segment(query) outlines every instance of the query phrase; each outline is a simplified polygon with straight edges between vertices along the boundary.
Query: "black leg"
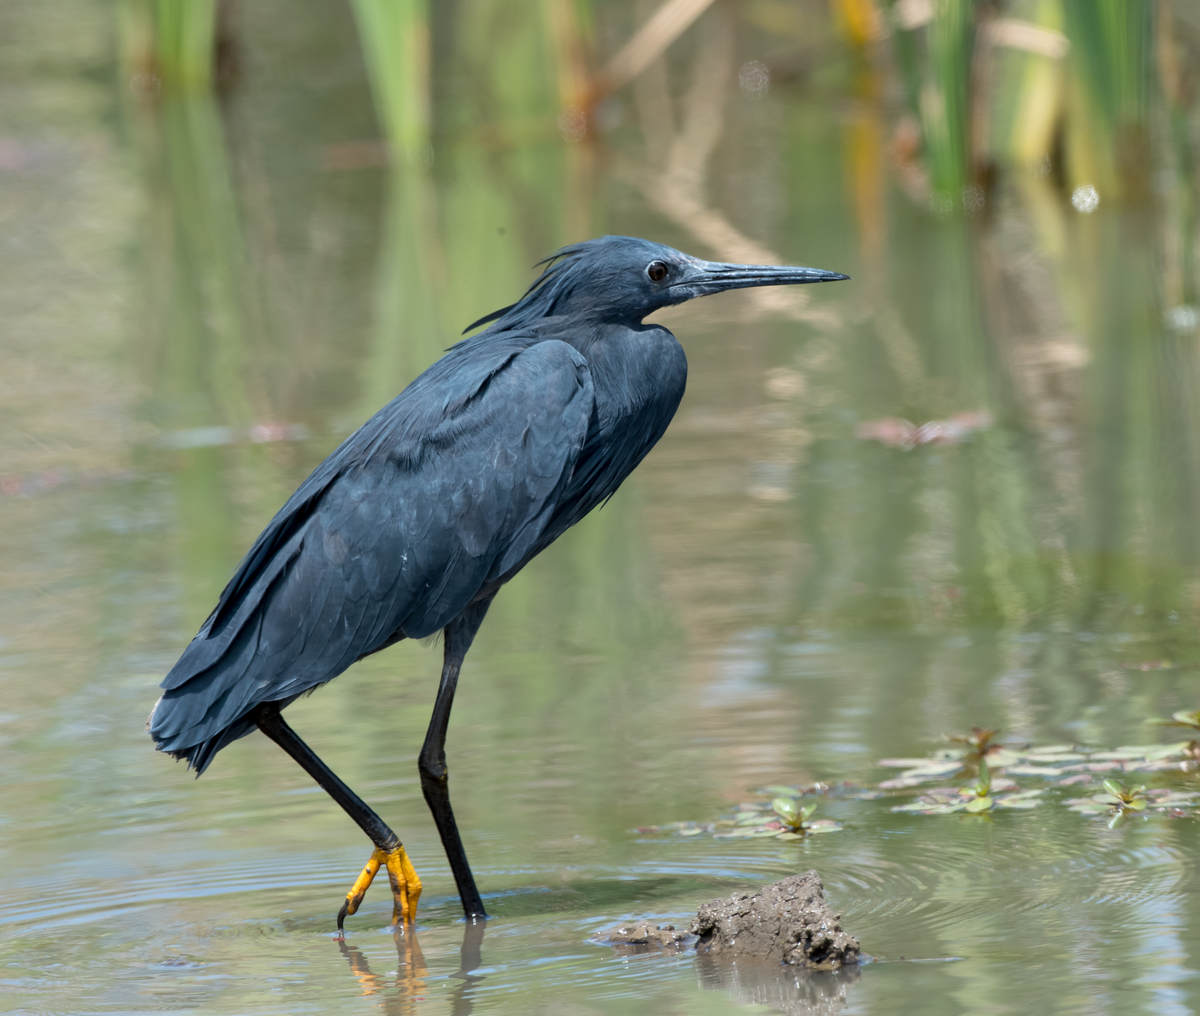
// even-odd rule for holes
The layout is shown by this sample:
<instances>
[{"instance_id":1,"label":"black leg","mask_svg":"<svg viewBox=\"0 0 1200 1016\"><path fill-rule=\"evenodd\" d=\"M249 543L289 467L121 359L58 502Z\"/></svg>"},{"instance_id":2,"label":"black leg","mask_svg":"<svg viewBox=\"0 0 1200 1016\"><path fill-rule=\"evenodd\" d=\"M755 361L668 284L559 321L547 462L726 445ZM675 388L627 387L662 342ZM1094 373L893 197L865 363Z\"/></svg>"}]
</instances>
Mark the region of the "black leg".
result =
<instances>
[{"instance_id":1,"label":"black leg","mask_svg":"<svg viewBox=\"0 0 1200 1016\"><path fill-rule=\"evenodd\" d=\"M342 933L345 917L356 912L366 891L381 867L386 867L393 895L395 923L408 926L413 920L421 890L421 883L398 837L378 814L341 781L283 720L277 704L269 703L261 706L254 712L254 719L261 730L289 754L354 820L374 843L375 850L349 892L337 915L338 935Z\"/></svg>"},{"instance_id":2,"label":"black leg","mask_svg":"<svg viewBox=\"0 0 1200 1016\"><path fill-rule=\"evenodd\" d=\"M486 612L490 600L470 608L445 630L444 665L431 719L418 761L422 790L435 822L457 886L465 915L470 920L486 918L486 914L470 868L450 804L445 749L445 742L450 714L458 678L465 655Z\"/></svg>"},{"instance_id":3,"label":"black leg","mask_svg":"<svg viewBox=\"0 0 1200 1016\"><path fill-rule=\"evenodd\" d=\"M259 707L254 715L255 721L261 730L295 760L343 809L361 828L377 848L386 852L395 849L401 842L393 830L318 757L283 719L277 707L268 704Z\"/></svg>"}]
</instances>

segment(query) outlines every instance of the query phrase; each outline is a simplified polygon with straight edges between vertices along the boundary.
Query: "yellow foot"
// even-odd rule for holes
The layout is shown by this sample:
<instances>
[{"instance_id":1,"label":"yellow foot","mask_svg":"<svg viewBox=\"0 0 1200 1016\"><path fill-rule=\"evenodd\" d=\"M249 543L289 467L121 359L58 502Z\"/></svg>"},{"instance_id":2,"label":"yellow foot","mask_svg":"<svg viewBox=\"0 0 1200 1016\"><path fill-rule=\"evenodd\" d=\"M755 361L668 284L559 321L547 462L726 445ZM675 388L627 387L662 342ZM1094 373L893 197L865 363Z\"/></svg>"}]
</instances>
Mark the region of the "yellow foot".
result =
<instances>
[{"instance_id":1,"label":"yellow foot","mask_svg":"<svg viewBox=\"0 0 1200 1016\"><path fill-rule=\"evenodd\" d=\"M394 900L393 922L398 926L408 927L414 920L418 902L422 887L421 882L401 844L389 851L376 848L351 888L337 916L338 934L342 933L345 917L356 913L367 890L381 867L386 866Z\"/></svg>"}]
</instances>

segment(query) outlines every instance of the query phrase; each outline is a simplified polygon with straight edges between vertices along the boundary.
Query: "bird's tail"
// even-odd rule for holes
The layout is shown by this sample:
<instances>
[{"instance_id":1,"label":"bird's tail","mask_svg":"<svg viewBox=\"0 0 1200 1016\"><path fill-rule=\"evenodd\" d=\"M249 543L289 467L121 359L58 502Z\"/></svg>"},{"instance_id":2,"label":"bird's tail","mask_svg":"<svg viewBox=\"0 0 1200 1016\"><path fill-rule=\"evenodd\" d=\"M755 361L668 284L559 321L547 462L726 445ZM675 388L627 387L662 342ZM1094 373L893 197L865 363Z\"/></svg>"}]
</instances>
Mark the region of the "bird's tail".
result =
<instances>
[{"instance_id":1,"label":"bird's tail","mask_svg":"<svg viewBox=\"0 0 1200 1016\"><path fill-rule=\"evenodd\" d=\"M254 730L256 725L250 715L257 705L256 682L244 679L253 660L258 641L259 622L252 620L230 639L219 640L212 637L208 621L190 643L163 682L164 691L147 720L147 728L158 749L186 762L199 776L221 748Z\"/></svg>"},{"instance_id":2,"label":"bird's tail","mask_svg":"<svg viewBox=\"0 0 1200 1016\"><path fill-rule=\"evenodd\" d=\"M233 741L252 732L256 727L255 721L246 716L220 733L184 747L174 748L169 746L171 742L156 733L156 725L161 724L160 710L170 711L170 706L165 693L158 701L147 720L147 728L155 742L156 748L177 759L185 761L189 769L193 769L198 777L208 766L219 751Z\"/></svg>"}]
</instances>

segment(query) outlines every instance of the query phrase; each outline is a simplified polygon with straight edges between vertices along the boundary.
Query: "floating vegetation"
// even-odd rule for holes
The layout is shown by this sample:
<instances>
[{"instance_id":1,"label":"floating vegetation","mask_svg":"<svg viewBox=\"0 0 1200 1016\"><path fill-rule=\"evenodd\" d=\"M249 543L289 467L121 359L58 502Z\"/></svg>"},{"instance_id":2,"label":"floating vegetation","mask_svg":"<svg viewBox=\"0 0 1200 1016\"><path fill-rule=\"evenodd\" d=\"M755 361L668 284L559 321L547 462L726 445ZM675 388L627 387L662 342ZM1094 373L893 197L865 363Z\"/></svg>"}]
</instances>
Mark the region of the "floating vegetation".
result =
<instances>
[{"instance_id":1,"label":"floating vegetation","mask_svg":"<svg viewBox=\"0 0 1200 1016\"><path fill-rule=\"evenodd\" d=\"M1200 792L1163 788L1128 787L1116 777L1125 774L1159 774L1193 772L1197 769L1197 742L1123 746L1110 750L1089 749L1074 745L1058 745L1013 747L997 743L993 729L973 728L971 734L949 737L950 745L926 758L897 758L880 760L881 766L902 769L898 776L880 782L880 789L891 791L920 790L917 800L893 806L892 811L921 814L982 813L1004 808L1030 809L1057 798L1047 793L1054 789L1080 786L1097 788L1092 795L1065 802L1080 813L1109 815L1113 826L1125 816L1153 809L1176 815L1194 815ZM1200 717L1191 713L1175 713L1171 725L1192 726ZM952 786L936 785L950 778L966 778L967 782ZM1040 782L1034 786L1018 784L1017 780Z\"/></svg>"},{"instance_id":2,"label":"floating vegetation","mask_svg":"<svg viewBox=\"0 0 1200 1016\"><path fill-rule=\"evenodd\" d=\"M978 766L978 777L972 784L961 787L946 787L934 788L923 794L921 800L893 807L893 811L926 814L946 814L955 812L982 813L998 808L1028 809L1038 805L1044 788L1021 789L1012 780L1002 777L993 779L991 770L985 761L981 760Z\"/></svg>"},{"instance_id":3,"label":"floating vegetation","mask_svg":"<svg viewBox=\"0 0 1200 1016\"><path fill-rule=\"evenodd\" d=\"M797 798L786 796L779 796L772 799L771 804L771 809L783 827L783 831L780 835L792 834L797 836L805 834L811 827L811 819L817 808L816 801L802 805ZM774 826L774 821L769 824Z\"/></svg>"},{"instance_id":4,"label":"floating vegetation","mask_svg":"<svg viewBox=\"0 0 1200 1016\"><path fill-rule=\"evenodd\" d=\"M799 840L808 835L841 830L841 823L828 819L813 819L819 804L815 801L802 802L802 797L826 793L829 788L823 783L807 788L773 786L762 789L763 799L741 803L732 815L709 822L676 822L655 826L640 827L637 831L642 834L671 833L688 837L707 833L715 838L767 838L781 840Z\"/></svg>"},{"instance_id":5,"label":"floating vegetation","mask_svg":"<svg viewBox=\"0 0 1200 1016\"><path fill-rule=\"evenodd\" d=\"M1079 780L1075 777L1124 772L1158 772L1184 769L1189 770L1196 761L1189 749L1191 742L1177 742L1169 744L1131 745L1105 750L1065 744L1017 747L996 744L990 746L981 760L993 770L1003 770L1007 777L1042 777L1066 786ZM980 766L970 752L952 746L924 758L891 758L880 760L881 766L903 770L896 776L879 783L881 789L893 790L926 785L933 780L956 775L971 774Z\"/></svg>"},{"instance_id":6,"label":"floating vegetation","mask_svg":"<svg viewBox=\"0 0 1200 1016\"><path fill-rule=\"evenodd\" d=\"M707 822L683 821L638 828L640 834L669 833L685 837L707 834L717 838L754 838L794 840L843 828L839 821L814 817L819 807L817 797L835 794L844 800L865 801L917 795L890 806L892 812L924 815L977 814L1034 809L1044 805L1063 805L1080 814L1107 817L1111 828L1132 816L1200 817L1200 789L1125 783L1131 774L1165 783L1175 776L1186 776L1192 785L1200 768L1200 742L1194 740L1165 744L1119 746L1113 749L1096 749L1067 744L1013 746L1000 743L994 730L975 726L967 734L947 736L947 745L926 757L886 758L878 764L901 772L872 785L818 783L805 787L777 785L762 788L757 799L739 804L732 814ZM1200 712L1178 712L1161 724L1200 730ZM1068 789L1086 796L1067 798L1063 792Z\"/></svg>"},{"instance_id":7,"label":"floating vegetation","mask_svg":"<svg viewBox=\"0 0 1200 1016\"><path fill-rule=\"evenodd\" d=\"M993 788L992 793L978 793L969 788L935 788L922 795L919 801L904 804L893 807L894 812L910 812L920 814L948 814L956 812L981 813L997 809L1031 809L1042 803L1041 797L1045 792L1043 788L1019 789L1014 785L1007 785L1002 789Z\"/></svg>"},{"instance_id":8,"label":"floating vegetation","mask_svg":"<svg viewBox=\"0 0 1200 1016\"><path fill-rule=\"evenodd\" d=\"M1131 816L1151 810L1165 813L1171 817L1187 817L1195 814L1200 792L1163 788L1148 789L1144 786L1129 787L1113 779L1105 779L1102 784L1105 792L1066 801L1071 810L1090 815L1105 815L1109 817L1108 826L1113 828Z\"/></svg>"},{"instance_id":9,"label":"floating vegetation","mask_svg":"<svg viewBox=\"0 0 1200 1016\"><path fill-rule=\"evenodd\" d=\"M1154 722L1167 726L1182 726L1193 730L1200 731L1200 710L1194 711L1181 710L1172 714L1170 720L1159 720Z\"/></svg>"},{"instance_id":10,"label":"floating vegetation","mask_svg":"<svg viewBox=\"0 0 1200 1016\"><path fill-rule=\"evenodd\" d=\"M1200 710L1194 711L1183 711L1174 712L1169 720L1160 720L1154 721L1162 726L1183 727L1200 734ZM1194 760L1200 760L1200 739L1194 738L1185 743L1184 752Z\"/></svg>"}]
</instances>

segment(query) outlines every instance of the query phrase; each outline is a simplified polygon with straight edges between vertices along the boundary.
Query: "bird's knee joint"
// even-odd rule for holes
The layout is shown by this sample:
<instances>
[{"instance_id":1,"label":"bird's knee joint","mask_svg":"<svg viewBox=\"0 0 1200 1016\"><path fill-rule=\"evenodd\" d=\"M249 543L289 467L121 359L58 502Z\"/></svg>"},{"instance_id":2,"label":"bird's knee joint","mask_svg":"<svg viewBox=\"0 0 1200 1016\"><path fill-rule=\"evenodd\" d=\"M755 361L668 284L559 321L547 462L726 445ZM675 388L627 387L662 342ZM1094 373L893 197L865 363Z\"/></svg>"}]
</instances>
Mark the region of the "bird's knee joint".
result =
<instances>
[{"instance_id":1,"label":"bird's knee joint","mask_svg":"<svg viewBox=\"0 0 1200 1016\"><path fill-rule=\"evenodd\" d=\"M448 770L444 760L431 759L421 756L418 760L418 768L423 782L432 781L444 785L448 783Z\"/></svg>"}]
</instances>

